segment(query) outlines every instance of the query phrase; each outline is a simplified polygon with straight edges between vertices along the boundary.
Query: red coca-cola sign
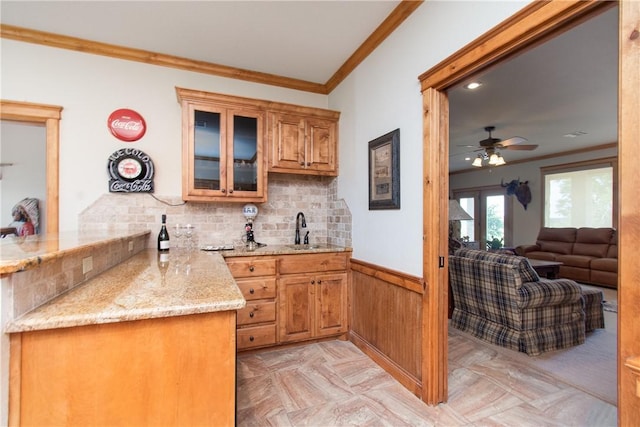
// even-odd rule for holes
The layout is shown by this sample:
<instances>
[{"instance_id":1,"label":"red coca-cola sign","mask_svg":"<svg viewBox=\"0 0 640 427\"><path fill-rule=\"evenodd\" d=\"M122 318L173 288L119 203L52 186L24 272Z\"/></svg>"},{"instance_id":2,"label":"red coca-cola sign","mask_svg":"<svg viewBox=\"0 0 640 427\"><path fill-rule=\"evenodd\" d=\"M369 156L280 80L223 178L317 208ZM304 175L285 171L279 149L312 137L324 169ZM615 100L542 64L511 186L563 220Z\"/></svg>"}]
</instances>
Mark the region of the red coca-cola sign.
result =
<instances>
[{"instance_id":1,"label":"red coca-cola sign","mask_svg":"<svg viewBox=\"0 0 640 427\"><path fill-rule=\"evenodd\" d=\"M146 125L142 116L135 111L130 109L117 109L108 117L108 128L115 137L123 141L131 142L139 140L146 133Z\"/></svg>"}]
</instances>

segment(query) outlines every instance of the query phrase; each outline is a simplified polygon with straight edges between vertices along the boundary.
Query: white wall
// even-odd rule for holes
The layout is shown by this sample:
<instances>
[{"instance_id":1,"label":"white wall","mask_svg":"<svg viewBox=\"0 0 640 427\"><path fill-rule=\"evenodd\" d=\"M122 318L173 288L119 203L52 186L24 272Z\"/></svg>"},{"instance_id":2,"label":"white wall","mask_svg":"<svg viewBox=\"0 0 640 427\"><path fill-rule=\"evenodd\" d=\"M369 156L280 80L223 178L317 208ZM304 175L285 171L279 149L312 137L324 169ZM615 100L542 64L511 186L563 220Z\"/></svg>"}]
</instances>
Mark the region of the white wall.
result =
<instances>
[{"instance_id":1,"label":"white wall","mask_svg":"<svg viewBox=\"0 0 640 427\"><path fill-rule=\"evenodd\" d=\"M78 215L103 194L108 193L107 160L113 152L122 147L136 147L152 157L155 169L155 194L160 197L181 195L181 110L175 94L176 86L213 92L265 99L327 109L328 100L327 96L190 72L8 40L1 39L2 72L1 77L2 99L58 105L63 107L60 131L60 232L78 229ZM147 132L141 140L133 143L122 142L111 135L107 127L107 117L118 108L132 108L143 116L147 125Z\"/></svg>"},{"instance_id":2,"label":"white wall","mask_svg":"<svg viewBox=\"0 0 640 427\"><path fill-rule=\"evenodd\" d=\"M426 1L337 88L329 96L329 108L341 110L340 133L340 172L338 198L344 198L352 213L354 258L422 277L422 102L418 76L449 56L525 6L529 2L479 1ZM368 211L368 141L400 127L401 173L401 210Z\"/></svg>"},{"instance_id":3,"label":"white wall","mask_svg":"<svg viewBox=\"0 0 640 427\"><path fill-rule=\"evenodd\" d=\"M532 200L525 210L521 204L513 197L508 198L513 204L513 246L535 243L538 232L542 224L543 210L542 187L540 167L542 167L617 156L617 149L613 148L567 156L563 156L537 161L511 165L507 164L497 168L484 168L464 173L450 175L450 190L500 185L502 179L506 183L514 179L522 181L529 181L529 185L532 195Z\"/></svg>"},{"instance_id":4,"label":"white wall","mask_svg":"<svg viewBox=\"0 0 640 427\"><path fill-rule=\"evenodd\" d=\"M13 221L12 208L16 203L25 198L36 198L40 200L40 211L39 224L40 232L46 233L46 130L44 125L3 120L0 124L0 163L10 163L14 165L2 167L2 177L0 181L0 225L5 226Z\"/></svg>"}]
</instances>

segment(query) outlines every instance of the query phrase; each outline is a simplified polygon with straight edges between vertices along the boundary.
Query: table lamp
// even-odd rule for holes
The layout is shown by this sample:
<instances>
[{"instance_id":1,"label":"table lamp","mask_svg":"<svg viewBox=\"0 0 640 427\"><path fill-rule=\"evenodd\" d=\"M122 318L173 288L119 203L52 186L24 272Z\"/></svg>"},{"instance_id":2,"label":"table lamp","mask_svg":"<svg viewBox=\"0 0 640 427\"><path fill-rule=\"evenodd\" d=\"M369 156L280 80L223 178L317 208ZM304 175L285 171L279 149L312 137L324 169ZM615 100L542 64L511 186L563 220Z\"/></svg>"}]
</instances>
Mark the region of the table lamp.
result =
<instances>
[{"instance_id":1,"label":"table lamp","mask_svg":"<svg viewBox=\"0 0 640 427\"><path fill-rule=\"evenodd\" d=\"M449 253L452 254L457 249L463 245L459 242L460 237L460 220L474 220L460 205L458 201L454 199L449 199Z\"/></svg>"}]
</instances>

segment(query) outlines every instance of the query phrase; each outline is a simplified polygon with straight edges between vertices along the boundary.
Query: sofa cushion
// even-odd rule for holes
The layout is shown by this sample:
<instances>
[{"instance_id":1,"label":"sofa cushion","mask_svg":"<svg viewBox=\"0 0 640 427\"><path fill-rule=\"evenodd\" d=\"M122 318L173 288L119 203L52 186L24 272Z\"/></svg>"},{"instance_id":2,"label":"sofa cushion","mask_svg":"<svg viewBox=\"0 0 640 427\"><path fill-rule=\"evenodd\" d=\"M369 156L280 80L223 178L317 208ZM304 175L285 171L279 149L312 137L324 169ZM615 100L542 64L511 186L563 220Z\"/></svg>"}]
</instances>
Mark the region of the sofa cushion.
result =
<instances>
[{"instance_id":1,"label":"sofa cushion","mask_svg":"<svg viewBox=\"0 0 640 427\"><path fill-rule=\"evenodd\" d=\"M606 257L608 249L610 245L608 244L584 243L575 243L573 249L573 255L581 255L593 257Z\"/></svg>"},{"instance_id":2,"label":"sofa cushion","mask_svg":"<svg viewBox=\"0 0 640 427\"><path fill-rule=\"evenodd\" d=\"M520 298L517 302L518 308L523 308L540 307L556 305L564 305L578 301L582 296L582 289L576 282L566 279L557 279L553 280L545 279L541 279L536 282L525 283L518 291Z\"/></svg>"},{"instance_id":3,"label":"sofa cushion","mask_svg":"<svg viewBox=\"0 0 640 427\"><path fill-rule=\"evenodd\" d=\"M576 238L576 242L573 248L573 254L580 255L584 255L596 257L606 257L613 233L613 228L591 228L585 227L577 229Z\"/></svg>"},{"instance_id":4,"label":"sofa cushion","mask_svg":"<svg viewBox=\"0 0 640 427\"><path fill-rule=\"evenodd\" d=\"M613 272L618 272L618 262L617 258L599 258L592 260L590 265L592 270L606 271Z\"/></svg>"},{"instance_id":5,"label":"sofa cushion","mask_svg":"<svg viewBox=\"0 0 640 427\"><path fill-rule=\"evenodd\" d=\"M537 244L541 247L541 251L562 254L571 254L573 248L574 242L548 241L538 241Z\"/></svg>"},{"instance_id":6,"label":"sofa cushion","mask_svg":"<svg viewBox=\"0 0 640 427\"><path fill-rule=\"evenodd\" d=\"M562 262L565 266L569 266L582 268L586 268L586 269L590 268L590 263L591 265L592 260L596 259L595 257L580 255L557 255L557 261Z\"/></svg>"},{"instance_id":7,"label":"sofa cushion","mask_svg":"<svg viewBox=\"0 0 640 427\"><path fill-rule=\"evenodd\" d=\"M560 228L542 227L539 232L536 243L536 244L540 246L542 252L552 252L562 254L568 254L572 253L572 249L576 238L576 228L570 227Z\"/></svg>"},{"instance_id":8,"label":"sofa cushion","mask_svg":"<svg viewBox=\"0 0 640 427\"><path fill-rule=\"evenodd\" d=\"M557 253L538 251L532 251L534 252L529 252L526 254L527 258L534 259L550 261L556 261L556 258L561 254L555 254Z\"/></svg>"},{"instance_id":9,"label":"sofa cushion","mask_svg":"<svg viewBox=\"0 0 640 427\"><path fill-rule=\"evenodd\" d=\"M454 252L456 256L479 260L483 260L503 264L508 264L516 266L522 282L534 282L540 279L537 273L530 264L527 258L506 253L498 253L486 251L476 250L466 248L462 248Z\"/></svg>"},{"instance_id":10,"label":"sofa cushion","mask_svg":"<svg viewBox=\"0 0 640 427\"><path fill-rule=\"evenodd\" d=\"M560 242L571 243L575 242L576 238L576 228L570 227L560 228L546 227L542 227L539 232L537 239L539 241L555 241Z\"/></svg>"},{"instance_id":11,"label":"sofa cushion","mask_svg":"<svg viewBox=\"0 0 640 427\"><path fill-rule=\"evenodd\" d=\"M603 244L610 244L611 239L613 234L613 228L594 228L584 227L578 229L576 233L576 237L575 242L578 243Z\"/></svg>"}]
</instances>

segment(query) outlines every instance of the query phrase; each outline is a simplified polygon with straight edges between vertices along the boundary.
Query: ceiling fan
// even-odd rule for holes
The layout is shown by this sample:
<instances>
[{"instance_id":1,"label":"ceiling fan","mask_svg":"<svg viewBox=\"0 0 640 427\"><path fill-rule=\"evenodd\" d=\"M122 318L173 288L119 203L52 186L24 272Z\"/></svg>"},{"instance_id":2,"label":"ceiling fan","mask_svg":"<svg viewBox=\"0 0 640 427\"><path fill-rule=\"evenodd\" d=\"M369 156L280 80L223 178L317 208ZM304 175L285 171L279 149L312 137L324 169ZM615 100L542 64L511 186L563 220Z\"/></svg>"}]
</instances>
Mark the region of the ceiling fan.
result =
<instances>
[{"instance_id":1,"label":"ceiling fan","mask_svg":"<svg viewBox=\"0 0 640 427\"><path fill-rule=\"evenodd\" d=\"M502 165L506 163L500 152L501 149L517 150L534 150L539 146L535 144L522 144L527 141L527 139L517 136L504 140L492 137L491 133L495 130L495 126L488 126L483 129L490 134L487 138L480 141L479 142L480 149L475 151L483 151L472 163L473 166L480 167L483 165L483 160L488 160L489 165L496 166Z\"/></svg>"}]
</instances>

